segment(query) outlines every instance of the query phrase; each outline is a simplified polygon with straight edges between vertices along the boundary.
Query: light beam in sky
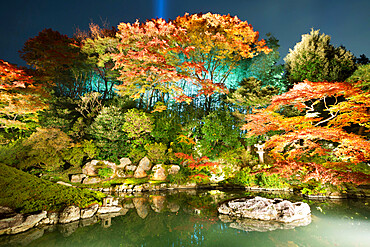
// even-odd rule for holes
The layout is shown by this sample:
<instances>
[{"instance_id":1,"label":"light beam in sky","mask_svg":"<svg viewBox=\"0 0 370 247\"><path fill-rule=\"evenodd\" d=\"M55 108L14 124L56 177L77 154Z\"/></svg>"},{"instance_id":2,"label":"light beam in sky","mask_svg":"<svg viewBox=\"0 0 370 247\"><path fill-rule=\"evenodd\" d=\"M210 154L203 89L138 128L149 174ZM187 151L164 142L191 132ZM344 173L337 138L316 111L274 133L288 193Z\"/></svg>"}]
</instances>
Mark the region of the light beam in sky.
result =
<instances>
[{"instance_id":1,"label":"light beam in sky","mask_svg":"<svg viewBox=\"0 0 370 247\"><path fill-rule=\"evenodd\" d=\"M166 19L167 18L166 16L167 0L154 0L155 4L155 17Z\"/></svg>"}]
</instances>

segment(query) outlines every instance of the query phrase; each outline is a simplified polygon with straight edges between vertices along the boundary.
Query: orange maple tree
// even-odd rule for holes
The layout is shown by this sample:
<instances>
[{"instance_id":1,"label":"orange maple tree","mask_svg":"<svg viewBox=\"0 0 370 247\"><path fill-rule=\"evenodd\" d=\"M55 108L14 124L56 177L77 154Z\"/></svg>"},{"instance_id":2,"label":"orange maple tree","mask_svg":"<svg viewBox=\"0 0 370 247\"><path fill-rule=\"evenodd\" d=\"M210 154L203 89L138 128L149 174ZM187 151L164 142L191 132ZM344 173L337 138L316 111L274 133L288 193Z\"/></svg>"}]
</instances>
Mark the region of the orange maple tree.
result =
<instances>
[{"instance_id":1,"label":"orange maple tree","mask_svg":"<svg viewBox=\"0 0 370 247\"><path fill-rule=\"evenodd\" d=\"M203 95L207 98L216 92L227 93L228 91L225 85L225 81L240 60L251 58L262 52L267 53L271 50L266 46L264 40L259 40L258 32L253 31L252 26L236 17L208 13L191 15L187 14L171 22L167 22L162 19L153 19L141 24L137 20L134 24L122 23L118 26L118 35L120 39L119 54L115 56L116 69L120 71L122 84L117 87L122 94L128 94L137 99L148 91L165 93L178 101L191 102L193 95L183 90L188 85L194 85L197 89L196 96Z\"/></svg>"},{"instance_id":2,"label":"orange maple tree","mask_svg":"<svg viewBox=\"0 0 370 247\"><path fill-rule=\"evenodd\" d=\"M314 178L326 182L337 184L344 182L365 183L370 181L370 170L366 162L370 161L370 142L362 136L347 131L343 128L355 124L369 128L370 93L362 91L358 86L343 82L330 83L326 82L313 82L305 81L296 85L287 93L273 97L270 105L265 109L259 109L246 116L247 123L241 128L248 131L248 136L263 135L270 131L275 131L279 133L271 137L265 144L265 148L269 149L271 154L276 161L274 171L279 172L287 176L300 172L304 182ZM283 114L283 108L289 105L294 106L301 113L297 116L288 117ZM324 107L325 115L316 108L319 104Z\"/></svg>"},{"instance_id":3,"label":"orange maple tree","mask_svg":"<svg viewBox=\"0 0 370 247\"><path fill-rule=\"evenodd\" d=\"M33 113L43 109L47 106L43 100L44 97L47 97L47 93L43 89L41 85L36 85L33 79L22 69L5 61L1 60L0 61L0 128L11 128L9 127L27 128L25 123L20 122L18 119L22 115ZM35 116L32 120L36 121Z\"/></svg>"}]
</instances>

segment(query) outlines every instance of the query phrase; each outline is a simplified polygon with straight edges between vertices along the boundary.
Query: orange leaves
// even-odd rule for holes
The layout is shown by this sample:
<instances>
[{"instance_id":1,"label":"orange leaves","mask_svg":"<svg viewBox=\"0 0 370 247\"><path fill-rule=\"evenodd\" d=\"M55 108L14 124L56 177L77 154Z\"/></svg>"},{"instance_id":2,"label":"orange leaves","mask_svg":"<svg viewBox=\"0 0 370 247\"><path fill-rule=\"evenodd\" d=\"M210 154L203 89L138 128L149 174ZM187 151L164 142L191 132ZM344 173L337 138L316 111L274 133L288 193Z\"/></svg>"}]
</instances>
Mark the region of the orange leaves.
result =
<instances>
[{"instance_id":1,"label":"orange leaves","mask_svg":"<svg viewBox=\"0 0 370 247\"><path fill-rule=\"evenodd\" d=\"M29 84L33 83L32 77L27 75L22 69L18 69L17 67L2 60L0 60L0 89L7 90L7 89L20 88L24 88Z\"/></svg>"},{"instance_id":2,"label":"orange leaves","mask_svg":"<svg viewBox=\"0 0 370 247\"><path fill-rule=\"evenodd\" d=\"M306 80L306 81L297 84L288 92L281 95L274 96L272 100L271 104L268 109L275 110L284 105L295 105L302 109L305 107L304 102L311 100L318 99L322 99L325 97L336 97L342 95L348 97L354 95L362 91L348 83L344 82L338 82L334 83L328 82L310 82Z\"/></svg>"},{"instance_id":3,"label":"orange leaves","mask_svg":"<svg viewBox=\"0 0 370 247\"><path fill-rule=\"evenodd\" d=\"M191 15L187 14L181 17L177 17L173 23L160 19L149 20L144 23L121 23L118 27L117 37L121 40L118 46L119 54L115 54L115 69L119 70L121 76L118 78L125 84L118 88L123 92L127 92L131 95L140 95L144 92L156 89L169 94L178 101L190 102L191 98L181 90L174 90L179 83L196 85L199 90L197 96L204 95L208 97L216 92L224 94L228 92L224 84L228 76L240 60L250 58L261 52L267 53L270 51L263 40L258 41L258 32L254 32L252 26L236 17L208 13Z\"/></svg>"},{"instance_id":4,"label":"orange leaves","mask_svg":"<svg viewBox=\"0 0 370 247\"><path fill-rule=\"evenodd\" d=\"M25 124L18 121L16 117L20 115L32 113L44 109L46 105L42 98L49 96L40 85L33 85L34 82L31 76L28 76L24 70L18 68L14 65L12 65L0 59L0 114L4 114L6 117L0 119L0 128L11 127L26 128ZM35 121L35 118L31 119Z\"/></svg>"},{"instance_id":5,"label":"orange leaves","mask_svg":"<svg viewBox=\"0 0 370 247\"><path fill-rule=\"evenodd\" d=\"M346 132L343 127L356 123L369 128L369 119L370 95L351 84L338 82L334 83L305 81L296 85L288 92L273 98L270 106L266 109L257 110L246 116L247 123L242 128L248 131L248 136L257 135L262 135L270 131L280 131L280 134L275 134L264 144L276 161L276 168L285 174L293 174L300 170L304 171L304 179L308 180L312 178L319 179L326 182L338 183L348 181L360 183L370 176L356 170L356 166L361 163L367 163L370 159L370 142L358 135ZM279 113L283 106L292 105L300 108L300 112L307 115L288 117ZM319 112L318 102L327 113L326 115Z\"/></svg>"}]
</instances>

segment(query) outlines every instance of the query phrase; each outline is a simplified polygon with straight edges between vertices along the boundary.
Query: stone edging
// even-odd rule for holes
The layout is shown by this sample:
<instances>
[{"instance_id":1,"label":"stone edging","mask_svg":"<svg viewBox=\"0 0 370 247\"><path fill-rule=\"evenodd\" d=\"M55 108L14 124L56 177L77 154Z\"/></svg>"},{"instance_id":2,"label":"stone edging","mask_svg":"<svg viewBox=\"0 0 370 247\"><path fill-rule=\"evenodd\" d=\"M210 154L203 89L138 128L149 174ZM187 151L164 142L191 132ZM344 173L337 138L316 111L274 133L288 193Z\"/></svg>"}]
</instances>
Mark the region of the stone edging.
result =
<instances>
[{"instance_id":1,"label":"stone edging","mask_svg":"<svg viewBox=\"0 0 370 247\"><path fill-rule=\"evenodd\" d=\"M80 209L79 207L73 205L66 207L61 213L42 211L41 213L33 214L17 214L13 212L10 208L1 207L1 210L7 212L8 217L0 220L0 235L11 235L20 233L28 230L34 227L43 225L64 224L83 219L91 218L95 215L99 215L103 214L120 212L123 208L120 206L118 206L118 199L109 196L103 199L103 205L94 204L87 208Z\"/></svg>"}]
</instances>

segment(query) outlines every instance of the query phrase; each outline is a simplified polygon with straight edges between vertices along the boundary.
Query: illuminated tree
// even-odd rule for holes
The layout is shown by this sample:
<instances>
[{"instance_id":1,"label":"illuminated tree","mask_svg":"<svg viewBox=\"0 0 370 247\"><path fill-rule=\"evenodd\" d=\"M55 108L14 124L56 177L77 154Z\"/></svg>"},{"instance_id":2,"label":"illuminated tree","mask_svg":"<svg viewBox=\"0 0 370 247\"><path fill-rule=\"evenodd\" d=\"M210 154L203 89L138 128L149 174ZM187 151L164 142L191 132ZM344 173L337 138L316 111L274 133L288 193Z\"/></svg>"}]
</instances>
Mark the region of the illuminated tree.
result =
<instances>
[{"instance_id":1,"label":"illuminated tree","mask_svg":"<svg viewBox=\"0 0 370 247\"><path fill-rule=\"evenodd\" d=\"M166 94L173 98L178 94L178 100L186 100L182 92L181 88L175 85L174 82L189 78L186 74L187 66L194 66L189 63L182 62L178 55L182 52L186 54L192 47L182 47L185 39L184 30L178 28L171 23L167 23L162 19L154 19L141 24L138 21L133 24L127 23L121 23L118 27L118 36L120 39L119 50L119 54L115 56L115 60L116 64L115 69L119 70L121 76L118 78L124 83L116 87L121 95L128 95L135 99L142 98L145 92L157 93L161 97L163 102Z\"/></svg>"},{"instance_id":2,"label":"illuminated tree","mask_svg":"<svg viewBox=\"0 0 370 247\"><path fill-rule=\"evenodd\" d=\"M114 28L110 29L106 28L100 28L97 24L90 23L90 33L84 33L80 31L76 34L77 38L81 40L81 52L87 55L87 62L92 69L91 77L93 77L90 86L92 91L96 91L101 93L103 99L114 97L114 90L113 86L118 83L117 77L120 75L116 70L113 70L114 65L113 54L118 53L118 39L116 35L117 30Z\"/></svg>"},{"instance_id":3,"label":"illuminated tree","mask_svg":"<svg viewBox=\"0 0 370 247\"><path fill-rule=\"evenodd\" d=\"M284 58L288 80L291 85L297 82L301 82L307 80L315 82L324 81L343 81L353 73L356 67L353 54L345 49L344 47L335 47L329 43L331 38L329 35L321 34L320 35L319 30L313 30L313 28L310 33L302 35L302 40L294 46L294 50L290 49L288 55Z\"/></svg>"},{"instance_id":4,"label":"illuminated tree","mask_svg":"<svg viewBox=\"0 0 370 247\"><path fill-rule=\"evenodd\" d=\"M121 93L129 94L135 98L139 98L146 92L151 90L152 93L161 92L158 96L163 101L165 94L175 97L178 101L190 101L193 96L205 95L209 111L210 103L210 96L216 92L223 93L228 92L225 83L226 79L241 60L251 58L262 52L266 53L270 51L263 40L258 41L258 32L254 32L251 26L247 22L243 22L236 17L207 14L186 15L178 18L173 22L166 23L163 19L150 20L142 24L138 22L131 24L122 23L118 26L120 42L119 46L120 52L116 57L116 68L120 71L123 84L119 88ZM196 89L188 93L184 88L193 85Z\"/></svg>"},{"instance_id":5,"label":"illuminated tree","mask_svg":"<svg viewBox=\"0 0 370 247\"><path fill-rule=\"evenodd\" d=\"M276 160L275 169L287 176L301 172L303 181L307 181L313 178L321 181L336 184L343 182L365 183L369 181L370 170L366 164L370 158L370 142L358 135L346 132L345 127L355 123L370 129L369 121L370 115L367 110L370 106L370 94L353 85L346 83L312 82L306 81L294 86L289 92L273 98L268 109L256 110L254 114L247 115L247 124L242 127L248 131L248 136L265 134L272 130L281 133L271 137L266 143L265 148L271 149L270 153ZM325 104L328 115L325 119L315 110L315 106L321 101L325 103L327 98L345 98L341 102L330 105ZM298 116L290 117L282 115L283 108L290 105L295 107L302 113Z\"/></svg>"},{"instance_id":6,"label":"illuminated tree","mask_svg":"<svg viewBox=\"0 0 370 247\"><path fill-rule=\"evenodd\" d=\"M0 128L16 128L27 129L27 124L21 121L26 115L29 121L37 121L36 117L32 114L43 109L47 106L43 100L47 95L41 85L35 83L32 77L27 74L24 70L16 67L16 66L2 60L0 60Z\"/></svg>"},{"instance_id":7,"label":"illuminated tree","mask_svg":"<svg viewBox=\"0 0 370 247\"><path fill-rule=\"evenodd\" d=\"M191 70L192 79L194 77L199 88L197 96L204 95L205 97L206 110L210 110L211 99L210 96L215 92L224 93L228 92L225 83L227 79L234 69L238 66L240 61L252 58L261 53L267 53L271 51L266 45L264 40L259 40L259 33L254 31L251 25L245 21L241 21L239 18L228 15L223 15L207 13L208 14L195 14L191 15L187 14L181 17L177 17L174 23L178 26L185 29L188 38L187 45L193 47L189 52L189 56L185 59L194 63L202 63L205 69L201 71Z\"/></svg>"}]
</instances>

